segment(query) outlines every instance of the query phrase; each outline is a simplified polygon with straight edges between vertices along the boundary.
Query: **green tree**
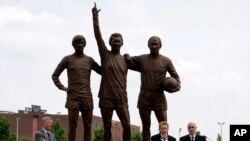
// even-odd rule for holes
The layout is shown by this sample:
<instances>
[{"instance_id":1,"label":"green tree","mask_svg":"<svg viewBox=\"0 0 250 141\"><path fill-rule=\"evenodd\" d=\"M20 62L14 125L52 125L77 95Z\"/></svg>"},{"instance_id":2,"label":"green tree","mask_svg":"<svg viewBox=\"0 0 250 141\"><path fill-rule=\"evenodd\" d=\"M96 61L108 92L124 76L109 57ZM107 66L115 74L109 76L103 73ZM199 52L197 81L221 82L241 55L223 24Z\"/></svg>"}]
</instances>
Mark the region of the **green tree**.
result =
<instances>
[{"instance_id":1,"label":"green tree","mask_svg":"<svg viewBox=\"0 0 250 141\"><path fill-rule=\"evenodd\" d=\"M221 135L219 133L217 136L217 141L221 141Z\"/></svg>"},{"instance_id":2,"label":"green tree","mask_svg":"<svg viewBox=\"0 0 250 141\"><path fill-rule=\"evenodd\" d=\"M56 119L52 127L51 132L53 132L55 135L55 139L56 137L57 141L66 141L66 138L64 130L61 125L58 119Z\"/></svg>"},{"instance_id":3,"label":"green tree","mask_svg":"<svg viewBox=\"0 0 250 141\"><path fill-rule=\"evenodd\" d=\"M9 120L5 118L1 118L0 121L0 141L15 141L16 138L14 134L13 136L10 132L10 122Z\"/></svg>"},{"instance_id":4,"label":"green tree","mask_svg":"<svg viewBox=\"0 0 250 141\"><path fill-rule=\"evenodd\" d=\"M104 129L105 128L101 127L94 130L94 140L92 141L103 141L104 137L103 139L104 135ZM131 134L131 141L141 141L142 139L141 133L136 131L132 131Z\"/></svg>"},{"instance_id":5,"label":"green tree","mask_svg":"<svg viewBox=\"0 0 250 141\"><path fill-rule=\"evenodd\" d=\"M131 134L131 141L141 141L142 139L141 133L137 131L132 131Z\"/></svg>"},{"instance_id":6,"label":"green tree","mask_svg":"<svg viewBox=\"0 0 250 141\"><path fill-rule=\"evenodd\" d=\"M92 141L103 141L104 137L103 139L104 135L104 130L103 126L94 130L94 140Z\"/></svg>"}]
</instances>

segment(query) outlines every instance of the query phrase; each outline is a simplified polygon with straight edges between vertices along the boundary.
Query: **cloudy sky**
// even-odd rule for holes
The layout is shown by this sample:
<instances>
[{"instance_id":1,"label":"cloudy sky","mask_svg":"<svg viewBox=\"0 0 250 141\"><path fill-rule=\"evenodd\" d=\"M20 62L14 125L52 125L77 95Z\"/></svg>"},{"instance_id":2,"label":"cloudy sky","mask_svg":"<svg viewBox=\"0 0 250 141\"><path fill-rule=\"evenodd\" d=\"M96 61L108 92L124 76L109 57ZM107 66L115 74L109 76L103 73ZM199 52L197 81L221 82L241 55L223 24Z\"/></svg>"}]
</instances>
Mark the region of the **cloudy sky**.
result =
<instances>
[{"instance_id":1,"label":"cloudy sky","mask_svg":"<svg viewBox=\"0 0 250 141\"><path fill-rule=\"evenodd\" d=\"M105 41L107 42L111 33L118 32L123 35L124 43L121 52L136 55L148 53L147 41L151 36L156 35L162 39L163 45L160 53L171 58L181 78L182 90L173 94L165 93L168 101L168 119L170 126L170 134L178 138L180 129L181 136L187 134L186 124L190 121L196 122L200 132L215 141L218 133L220 133L220 127L216 122L226 122L223 126L223 140L229 140L229 124L250 124L249 100L250 70L249 62L250 58L250 0L160 0L156 1L150 0L105 0L96 0L97 8L101 9L99 18L102 32ZM87 55L91 56L99 63L100 59L93 31L91 10L94 4L94 0L62 0L58 1L44 0L0 0L0 103L0 110L16 112L32 105L40 105L43 109L47 109L50 114L62 113L67 115L67 111L64 107L66 95L55 87L50 76L61 59L74 51L71 45L71 41L74 35L81 34L86 37L87 45L84 51ZM132 124L141 126L140 118L136 107L140 84L140 74L129 70L127 87L131 120ZM93 72L91 78L91 84L95 105L94 114L100 116L97 93L99 89L100 76ZM153 135L158 132L158 124L153 112L151 131ZM66 86L67 82L66 70L60 78ZM118 120L117 115L114 114L113 120Z\"/></svg>"}]
</instances>

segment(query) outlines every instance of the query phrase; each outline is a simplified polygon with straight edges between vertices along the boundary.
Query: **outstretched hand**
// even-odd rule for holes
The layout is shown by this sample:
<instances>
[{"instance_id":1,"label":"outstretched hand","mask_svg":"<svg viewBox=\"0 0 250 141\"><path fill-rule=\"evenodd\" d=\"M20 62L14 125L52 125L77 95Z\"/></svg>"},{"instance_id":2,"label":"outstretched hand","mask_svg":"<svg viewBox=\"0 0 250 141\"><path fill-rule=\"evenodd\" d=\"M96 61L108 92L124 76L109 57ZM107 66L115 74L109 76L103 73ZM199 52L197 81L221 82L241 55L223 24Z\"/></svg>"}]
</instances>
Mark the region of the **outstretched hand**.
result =
<instances>
[{"instance_id":1,"label":"outstretched hand","mask_svg":"<svg viewBox=\"0 0 250 141\"><path fill-rule=\"evenodd\" d=\"M92 9L92 13L95 15L97 15L101 9L98 10L96 6L96 3L94 1L94 7Z\"/></svg>"}]
</instances>

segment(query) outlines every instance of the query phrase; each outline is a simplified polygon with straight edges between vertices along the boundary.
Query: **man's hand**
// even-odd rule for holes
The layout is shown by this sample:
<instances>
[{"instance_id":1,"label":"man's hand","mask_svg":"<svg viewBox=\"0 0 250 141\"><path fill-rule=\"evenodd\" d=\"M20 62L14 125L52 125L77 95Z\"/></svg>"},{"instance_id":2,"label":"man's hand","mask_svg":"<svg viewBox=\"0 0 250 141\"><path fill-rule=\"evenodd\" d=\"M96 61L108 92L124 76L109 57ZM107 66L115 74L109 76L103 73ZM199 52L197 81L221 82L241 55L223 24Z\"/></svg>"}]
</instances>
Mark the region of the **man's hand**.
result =
<instances>
[{"instance_id":1,"label":"man's hand","mask_svg":"<svg viewBox=\"0 0 250 141\"><path fill-rule=\"evenodd\" d=\"M98 10L96 6L96 3L94 3L94 7L92 9L92 14L94 15L98 15L98 14L101 9Z\"/></svg>"},{"instance_id":2,"label":"man's hand","mask_svg":"<svg viewBox=\"0 0 250 141\"><path fill-rule=\"evenodd\" d=\"M122 56L124 56L125 60L132 60L131 56L128 54L126 53Z\"/></svg>"},{"instance_id":3,"label":"man's hand","mask_svg":"<svg viewBox=\"0 0 250 141\"><path fill-rule=\"evenodd\" d=\"M62 90L66 92L69 90L69 89L63 86L62 85L61 90Z\"/></svg>"}]
</instances>

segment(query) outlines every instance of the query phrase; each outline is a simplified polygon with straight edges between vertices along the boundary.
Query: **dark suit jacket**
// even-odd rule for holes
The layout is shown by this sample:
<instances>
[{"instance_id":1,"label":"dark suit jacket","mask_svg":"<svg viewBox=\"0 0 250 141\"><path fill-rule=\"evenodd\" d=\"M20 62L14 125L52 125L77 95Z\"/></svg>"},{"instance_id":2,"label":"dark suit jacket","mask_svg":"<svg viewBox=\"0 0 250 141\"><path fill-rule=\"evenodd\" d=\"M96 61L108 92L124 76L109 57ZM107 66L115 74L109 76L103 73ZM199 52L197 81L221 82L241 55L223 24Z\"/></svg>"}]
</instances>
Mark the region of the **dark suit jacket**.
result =
<instances>
[{"instance_id":1,"label":"dark suit jacket","mask_svg":"<svg viewBox=\"0 0 250 141\"><path fill-rule=\"evenodd\" d=\"M206 141L206 138L204 136L196 135L195 137L195 141ZM188 135L186 135L182 137L181 136L180 141L191 141L190 136Z\"/></svg>"},{"instance_id":2,"label":"dark suit jacket","mask_svg":"<svg viewBox=\"0 0 250 141\"><path fill-rule=\"evenodd\" d=\"M157 134L151 137L151 141L161 141L161 135L159 134ZM172 136L168 135L168 141L176 141L176 139Z\"/></svg>"},{"instance_id":3,"label":"dark suit jacket","mask_svg":"<svg viewBox=\"0 0 250 141\"><path fill-rule=\"evenodd\" d=\"M46 132L42 129L41 130L36 132L35 135L35 141L49 141L48 138L48 136ZM56 141L56 139L54 133L51 133L50 131L51 141Z\"/></svg>"}]
</instances>

